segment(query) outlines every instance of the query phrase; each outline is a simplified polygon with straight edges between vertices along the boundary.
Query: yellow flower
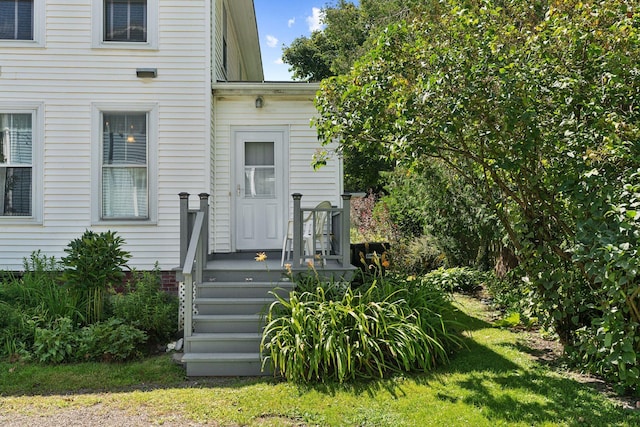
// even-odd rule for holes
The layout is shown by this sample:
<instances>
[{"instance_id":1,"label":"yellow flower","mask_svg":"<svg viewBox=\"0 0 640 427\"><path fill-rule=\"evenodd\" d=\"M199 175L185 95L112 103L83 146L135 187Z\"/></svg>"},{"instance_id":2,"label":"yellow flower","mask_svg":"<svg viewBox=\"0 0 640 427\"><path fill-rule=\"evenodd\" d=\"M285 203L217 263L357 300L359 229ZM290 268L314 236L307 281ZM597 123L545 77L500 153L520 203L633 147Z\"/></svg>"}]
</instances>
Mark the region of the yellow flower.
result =
<instances>
[{"instance_id":1,"label":"yellow flower","mask_svg":"<svg viewBox=\"0 0 640 427\"><path fill-rule=\"evenodd\" d=\"M288 274L291 274L292 272L292 264L288 263L284 264L284 266Z\"/></svg>"},{"instance_id":2,"label":"yellow flower","mask_svg":"<svg viewBox=\"0 0 640 427\"><path fill-rule=\"evenodd\" d=\"M267 258L267 256L265 252L259 252L255 258L256 261L261 262L265 261Z\"/></svg>"},{"instance_id":3,"label":"yellow flower","mask_svg":"<svg viewBox=\"0 0 640 427\"><path fill-rule=\"evenodd\" d=\"M309 260L307 263L307 265L308 267L313 269L314 267L314 262L313 260Z\"/></svg>"},{"instance_id":4,"label":"yellow flower","mask_svg":"<svg viewBox=\"0 0 640 427\"><path fill-rule=\"evenodd\" d=\"M391 263L387 260L383 260L381 264L383 268L389 268L390 264Z\"/></svg>"}]
</instances>

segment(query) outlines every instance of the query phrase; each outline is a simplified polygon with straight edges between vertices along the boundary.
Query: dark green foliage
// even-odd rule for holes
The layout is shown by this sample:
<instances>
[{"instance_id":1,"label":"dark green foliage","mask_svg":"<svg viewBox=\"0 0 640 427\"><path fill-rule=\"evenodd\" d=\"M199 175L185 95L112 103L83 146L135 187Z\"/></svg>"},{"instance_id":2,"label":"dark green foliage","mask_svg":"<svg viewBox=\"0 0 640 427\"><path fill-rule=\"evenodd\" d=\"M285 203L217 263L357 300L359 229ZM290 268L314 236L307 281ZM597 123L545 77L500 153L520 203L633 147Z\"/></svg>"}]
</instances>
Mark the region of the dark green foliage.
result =
<instances>
[{"instance_id":1,"label":"dark green foliage","mask_svg":"<svg viewBox=\"0 0 640 427\"><path fill-rule=\"evenodd\" d=\"M323 6L323 17L324 31L313 31L310 37L298 37L287 47L283 49L283 61L291 66L295 79L318 81L331 76L347 73L356 59L366 52L366 42L384 28L389 23L403 16L411 2L407 0L361 0L358 5L346 0L339 0L336 4Z\"/></svg>"},{"instance_id":2,"label":"dark green foliage","mask_svg":"<svg viewBox=\"0 0 640 427\"><path fill-rule=\"evenodd\" d=\"M520 277L527 279L536 314L543 326L552 328L583 367L633 389L640 386L637 358L640 353L640 301L637 248L640 231L637 182L640 169L640 111L634 101L640 98L640 75L636 64L640 53L640 16L627 2L535 1L466 2L426 0L411 18L389 27L366 57L357 63L349 75L324 81L317 103L321 116L317 123L321 139L328 142L338 140L350 150L371 151L409 169L428 165L435 159L472 187L500 222L520 262Z\"/></svg>"},{"instance_id":3,"label":"dark green foliage","mask_svg":"<svg viewBox=\"0 0 640 427\"><path fill-rule=\"evenodd\" d=\"M452 309L441 291L399 280L378 278L354 291L347 286L333 284L325 285L316 281L314 289L308 291L310 283L306 283L304 288L291 292L288 299L280 298L270 307L261 347L266 356L265 363L270 365L274 371L293 381L349 381L358 378L380 378L394 372L427 371L438 365L447 361L449 351L460 345L460 341L450 328L451 324L443 315Z\"/></svg>"},{"instance_id":4,"label":"dark green foliage","mask_svg":"<svg viewBox=\"0 0 640 427\"><path fill-rule=\"evenodd\" d=\"M79 338L71 319L67 318L60 318L55 321L47 328L37 328L35 332L35 339L33 347L33 353L35 358L42 363L60 363L66 361L70 361L77 357L77 351Z\"/></svg>"},{"instance_id":5,"label":"dark green foliage","mask_svg":"<svg viewBox=\"0 0 640 427\"><path fill-rule=\"evenodd\" d=\"M490 248L501 238L502 232L497 219L472 186L446 168L442 162L434 159L430 162L409 169L398 167L394 172L385 174L387 181L386 189L388 194L383 199L389 210L391 221L396 225L403 236L411 237L425 235L434 239L438 248L445 254L448 266L469 266L485 270L491 268L493 259Z\"/></svg>"},{"instance_id":6,"label":"dark green foliage","mask_svg":"<svg viewBox=\"0 0 640 427\"><path fill-rule=\"evenodd\" d=\"M52 257L47 257L37 250L29 258L24 261L24 273L20 276L6 276L4 281L0 285L0 354L7 356L13 356L16 349L29 349L33 343L36 327L47 327L60 317L68 317L79 323L83 318L82 314L77 305L78 299L75 293L60 282L60 264Z\"/></svg>"},{"instance_id":7,"label":"dark green foliage","mask_svg":"<svg viewBox=\"0 0 640 427\"><path fill-rule=\"evenodd\" d=\"M111 298L111 306L114 316L143 331L148 335L150 344L166 344L175 335L178 325L178 298L162 291L160 287L160 278L159 271L151 272L134 273L132 279L128 283L123 293L114 294Z\"/></svg>"},{"instance_id":8,"label":"dark green foliage","mask_svg":"<svg viewBox=\"0 0 640 427\"><path fill-rule=\"evenodd\" d=\"M423 284L427 286L443 290L447 292L461 292L470 293L478 290L488 281L492 280L492 273L475 270L467 267L456 267L452 268L440 268L425 275L422 279Z\"/></svg>"},{"instance_id":9,"label":"dark green foliage","mask_svg":"<svg viewBox=\"0 0 640 427\"><path fill-rule=\"evenodd\" d=\"M107 290L121 281L124 275L122 268L130 255L120 248L124 241L110 232L97 234L87 231L82 239L75 240L68 246L64 272L56 260L35 252L24 262L24 273L19 276L4 275L0 287L0 356L26 360L33 358L45 363L56 363L87 360L104 361L120 361L136 357L147 351L148 333L151 345L164 344L177 328L178 300L159 290L159 277L158 272L135 275L127 287L130 292L124 297L115 296L115 309L123 319L112 317L99 323L97 319L109 315L105 298ZM92 265L98 271L86 272ZM88 280L99 280L97 284Z\"/></svg>"},{"instance_id":10,"label":"dark green foliage","mask_svg":"<svg viewBox=\"0 0 640 427\"><path fill-rule=\"evenodd\" d=\"M88 360L110 362L116 362L128 360L141 356L147 340L147 334L132 325L125 324L122 320L113 318L103 322L95 323L85 327L79 331L79 343L77 351L77 356L78 360Z\"/></svg>"},{"instance_id":11,"label":"dark green foliage","mask_svg":"<svg viewBox=\"0 0 640 427\"><path fill-rule=\"evenodd\" d=\"M74 289L81 297L87 324L103 320L106 293L110 286L122 284L124 277L124 268L130 256L128 252L122 249L125 240L110 231L97 233L87 229L81 237L70 242L65 250L67 254L61 261L64 267L63 279L67 285Z\"/></svg>"},{"instance_id":12,"label":"dark green foliage","mask_svg":"<svg viewBox=\"0 0 640 427\"><path fill-rule=\"evenodd\" d=\"M441 267L448 266L448 261L446 255L443 249L439 246L439 242L433 236L420 236L412 238L406 238L393 243L388 253L392 266L395 271L401 271L409 275L422 275Z\"/></svg>"},{"instance_id":13,"label":"dark green foliage","mask_svg":"<svg viewBox=\"0 0 640 427\"><path fill-rule=\"evenodd\" d=\"M501 279L492 275L485 283L485 289L490 296L494 305L499 309L506 312L517 312L523 314L531 310L531 295L532 289L530 281L526 280L518 276L518 270L509 275Z\"/></svg>"},{"instance_id":14,"label":"dark green foliage","mask_svg":"<svg viewBox=\"0 0 640 427\"><path fill-rule=\"evenodd\" d=\"M142 355L141 351L147 339L146 334L132 326L124 324L120 319L112 319L76 329L70 318L59 318L48 328L37 328L33 348L34 358L43 363L57 363L83 361L123 361Z\"/></svg>"}]
</instances>

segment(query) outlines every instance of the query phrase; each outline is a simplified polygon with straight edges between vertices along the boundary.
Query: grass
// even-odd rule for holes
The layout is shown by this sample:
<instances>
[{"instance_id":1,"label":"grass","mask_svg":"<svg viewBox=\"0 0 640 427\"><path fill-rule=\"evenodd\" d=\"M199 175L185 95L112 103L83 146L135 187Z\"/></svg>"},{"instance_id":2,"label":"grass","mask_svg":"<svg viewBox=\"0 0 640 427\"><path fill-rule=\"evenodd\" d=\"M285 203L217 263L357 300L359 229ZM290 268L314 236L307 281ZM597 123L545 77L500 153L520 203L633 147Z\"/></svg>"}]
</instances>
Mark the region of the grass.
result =
<instances>
[{"instance_id":1,"label":"grass","mask_svg":"<svg viewBox=\"0 0 640 427\"><path fill-rule=\"evenodd\" d=\"M113 365L83 364L48 367L28 364L0 363L0 420L5 416L44 415L97 407L133 414L143 411L157 424L179 417L188 423L209 423L215 425L283 426L290 425L363 426L501 426L640 425L640 412L624 409L594 389L536 362L521 339L523 335L493 327L484 320L483 306L474 299L459 296L464 311L459 316L467 331L466 343L468 347L451 358L450 364L430 374L393 377L385 380L344 384L334 383L300 386L268 378L184 379L182 369L173 365L168 356L156 357L143 362Z\"/></svg>"}]
</instances>

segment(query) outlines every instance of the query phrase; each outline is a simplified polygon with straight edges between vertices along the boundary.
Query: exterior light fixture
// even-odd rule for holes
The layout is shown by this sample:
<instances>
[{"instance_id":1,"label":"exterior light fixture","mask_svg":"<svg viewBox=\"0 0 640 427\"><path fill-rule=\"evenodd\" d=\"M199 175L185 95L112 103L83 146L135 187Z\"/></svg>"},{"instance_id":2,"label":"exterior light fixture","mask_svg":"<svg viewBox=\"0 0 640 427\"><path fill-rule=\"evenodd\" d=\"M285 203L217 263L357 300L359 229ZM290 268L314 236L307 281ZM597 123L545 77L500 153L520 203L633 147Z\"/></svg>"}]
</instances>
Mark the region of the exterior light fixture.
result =
<instances>
[{"instance_id":1,"label":"exterior light fixture","mask_svg":"<svg viewBox=\"0 0 640 427\"><path fill-rule=\"evenodd\" d=\"M155 68L137 68L136 71L136 76L139 78L153 78L157 77L157 69Z\"/></svg>"},{"instance_id":2,"label":"exterior light fixture","mask_svg":"<svg viewBox=\"0 0 640 427\"><path fill-rule=\"evenodd\" d=\"M255 108L262 108L264 103L262 96L258 96L255 100Z\"/></svg>"}]
</instances>

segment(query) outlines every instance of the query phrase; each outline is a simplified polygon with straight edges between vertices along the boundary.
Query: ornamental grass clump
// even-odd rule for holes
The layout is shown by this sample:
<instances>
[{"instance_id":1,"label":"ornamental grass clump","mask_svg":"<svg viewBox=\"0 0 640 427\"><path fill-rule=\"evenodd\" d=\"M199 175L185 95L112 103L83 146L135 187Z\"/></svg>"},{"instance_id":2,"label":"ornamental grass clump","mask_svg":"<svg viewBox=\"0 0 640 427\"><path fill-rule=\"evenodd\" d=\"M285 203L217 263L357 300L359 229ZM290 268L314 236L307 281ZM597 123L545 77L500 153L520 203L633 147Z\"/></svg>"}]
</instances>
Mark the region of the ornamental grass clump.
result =
<instances>
[{"instance_id":1,"label":"ornamental grass clump","mask_svg":"<svg viewBox=\"0 0 640 427\"><path fill-rule=\"evenodd\" d=\"M314 290L292 291L288 299L276 296L277 300L270 307L261 345L262 352L265 356L263 364L289 380L298 382L327 381L343 382L363 378L381 378L393 373L416 371L426 372L447 361L450 349L461 346L460 338L451 330L451 323L441 314L451 310L449 302L441 291L419 287L409 282L379 277L357 289L318 282Z\"/></svg>"}]
</instances>

